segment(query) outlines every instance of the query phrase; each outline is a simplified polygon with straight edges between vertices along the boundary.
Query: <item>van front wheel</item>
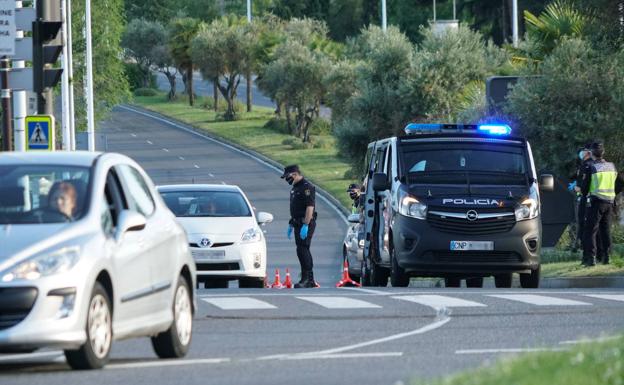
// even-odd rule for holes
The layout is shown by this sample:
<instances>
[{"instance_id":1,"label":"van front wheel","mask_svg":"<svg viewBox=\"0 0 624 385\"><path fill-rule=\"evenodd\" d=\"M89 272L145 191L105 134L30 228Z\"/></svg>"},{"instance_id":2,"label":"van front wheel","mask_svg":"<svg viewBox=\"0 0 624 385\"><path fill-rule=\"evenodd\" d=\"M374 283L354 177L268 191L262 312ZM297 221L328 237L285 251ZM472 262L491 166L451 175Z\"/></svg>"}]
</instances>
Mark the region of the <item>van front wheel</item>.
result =
<instances>
[{"instance_id":1,"label":"van front wheel","mask_svg":"<svg viewBox=\"0 0 624 385\"><path fill-rule=\"evenodd\" d=\"M391 248L390 252L391 262L390 280L392 287L405 287L409 286L410 281L410 277L406 273L404 269L399 266L395 253L394 248Z\"/></svg>"},{"instance_id":2,"label":"van front wheel","mask_svg":"<svg viewBox=\"0 0 624 385\"><path fill-rule=\"evenodd\" d=\"M376 263L374 261L370 261L370 278L372 286L385 287L387 286L390 273L388 268L381 267Z\"/></svg>"}]
</instances>

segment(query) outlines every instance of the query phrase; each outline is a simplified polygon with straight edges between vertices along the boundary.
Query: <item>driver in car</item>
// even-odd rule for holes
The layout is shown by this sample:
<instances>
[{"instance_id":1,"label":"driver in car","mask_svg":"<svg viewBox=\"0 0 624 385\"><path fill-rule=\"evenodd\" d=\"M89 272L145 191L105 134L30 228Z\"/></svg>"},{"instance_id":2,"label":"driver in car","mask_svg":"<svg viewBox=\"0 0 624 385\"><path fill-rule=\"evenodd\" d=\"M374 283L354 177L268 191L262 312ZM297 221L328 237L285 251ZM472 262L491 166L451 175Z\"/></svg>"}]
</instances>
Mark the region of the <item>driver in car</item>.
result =
<instances>
[{"instance_id":1,"label":"driver in car","mask_svg":"<svg viewBox=\"0 0 624 385\"><path fill-rule=\"evenodd\" d=\"M70 220L74 220L74 216L77 206L77 193L75 188L71 183L65 182L56 182L51 188L48 196L50 208L54 209L65 216Z\"/></svg>"}]
</instances>

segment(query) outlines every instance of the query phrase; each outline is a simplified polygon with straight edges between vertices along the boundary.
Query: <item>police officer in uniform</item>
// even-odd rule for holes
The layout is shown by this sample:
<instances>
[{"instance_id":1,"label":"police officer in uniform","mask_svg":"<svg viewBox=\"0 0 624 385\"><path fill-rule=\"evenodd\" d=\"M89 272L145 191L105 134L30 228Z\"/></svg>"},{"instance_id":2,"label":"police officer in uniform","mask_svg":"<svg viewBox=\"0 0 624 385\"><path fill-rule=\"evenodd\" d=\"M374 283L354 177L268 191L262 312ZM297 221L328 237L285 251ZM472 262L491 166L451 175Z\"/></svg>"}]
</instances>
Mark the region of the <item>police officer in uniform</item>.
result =
<instances>
[{"instance_id":1,"label":"police officer in uniform","mask_svg":"<svg viewBox=\"0 0 624 385\"><path fill-rule=\"evenodd\" d=\"M585 179L591 175L590 169L593 163L591 148L591 142L585 145L579 152L579 160L580 162L575 177L574 190L577 195L577 225L576 240L573 248L575 252L579 246L583 251L583 240L586 217L587 195L582 193L580 185L582 186L586 183ZM599 241L598 247L599 255L600 253L601 246Z\"/></svg>"},{"instance_id":2,"label":"police officer in uniform","mask_svg":"<svg viewBox=\"0 0 624 385\"><path fill-rule=\"evenodd\" d=\"M355 184L350 184L347 190L347 193L349 193L349 198L353 201L351 213L355 214L359 213L361 190L360 186L354 183Z\"/></svg>"},{"instance_id":3,"label":"police officer in uniform","mask_svg":"<svg viewBox=\"0 0 624 385\"><path fill-rule=\"evenodd\" d=\"M608 264L611 244L611 235L610 230L616 195L616 184L618 180L618 173L613 163L604 160L604 147L602 143L596 142L591 145L593 164L586 169L586 175L581 186L581 193L588 196L588 201L583 244L583 259L582 264L588 267L596 264L597 240L602 243L600 258L603 264ZM600 230L600 237L596 236Z\"/></svg>"},{"instance_id":4,"label":"police officer in uniform","mask_svg":"<svg viewBox=\"0 0 624 385\"><path fill-rule=\"evenodd\" d=\"M290 193L290 213L291 217L287 233L288 239L292 239L292 233L294 232L297 249L297 254L301 268L301 279L299 283L295 284L295 288L312 288L316 287L313 272L313 259L310 250L311 241L316 227L315 196L315 187L304 178L297 165L288 165L285 169L281 178L285 179L289 184L293 186Z\"/></svg>"}]
</instances>

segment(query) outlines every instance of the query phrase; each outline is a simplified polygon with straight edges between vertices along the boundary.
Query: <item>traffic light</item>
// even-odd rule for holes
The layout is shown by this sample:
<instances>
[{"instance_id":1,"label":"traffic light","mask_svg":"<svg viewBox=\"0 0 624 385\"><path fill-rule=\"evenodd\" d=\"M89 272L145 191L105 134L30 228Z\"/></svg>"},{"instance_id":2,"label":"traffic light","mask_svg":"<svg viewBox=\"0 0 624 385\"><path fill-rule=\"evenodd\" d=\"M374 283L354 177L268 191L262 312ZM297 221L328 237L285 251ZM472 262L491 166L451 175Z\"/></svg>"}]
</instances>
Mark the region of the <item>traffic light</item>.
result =
<instances>
[{"instance_id":1,"label":"traffic light","mask_svg":"<svg viewBox=\"0 0 624 385\"><path fill-rule=\"evenodd\" d=\"M33 22L33 91L39 94L56 85L60 79L63 70L59 68L53 68L51 67L58 59L62 51L62 45L54 43L58 34L62 26L62 22L58 21L47 21L39 19Z\"/></svg>"}]
</instances>

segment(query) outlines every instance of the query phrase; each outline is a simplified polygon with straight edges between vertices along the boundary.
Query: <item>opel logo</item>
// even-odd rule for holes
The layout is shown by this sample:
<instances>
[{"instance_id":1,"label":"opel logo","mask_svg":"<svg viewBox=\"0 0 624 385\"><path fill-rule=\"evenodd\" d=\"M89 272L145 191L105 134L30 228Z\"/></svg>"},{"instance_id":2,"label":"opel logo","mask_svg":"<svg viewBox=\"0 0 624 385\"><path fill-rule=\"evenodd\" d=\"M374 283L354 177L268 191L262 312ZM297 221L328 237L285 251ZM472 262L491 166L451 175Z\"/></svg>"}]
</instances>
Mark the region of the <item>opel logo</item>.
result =
<instances>
[{"instance_id":1,"label":"opel logo","mask_svg":"<svg viewBox=\"0 0 624 385\"><path fill-rule=\"evenodd\" d=\"M477 212L474 210L468 210L466 214L466 219L470 221L475 221L477 220L479 216Z\"/></svg>"},{"instance_id":2,"label":"opel logo","mask_svg":"<svg viewBox=\"0 0 624 385\"><path fill-rule=\"evenodd\" d=\"M211 241L207 238L202 238L199 243L199 246L204 247L209 247L211 245Z\"/></svg>"}]
</instances>

